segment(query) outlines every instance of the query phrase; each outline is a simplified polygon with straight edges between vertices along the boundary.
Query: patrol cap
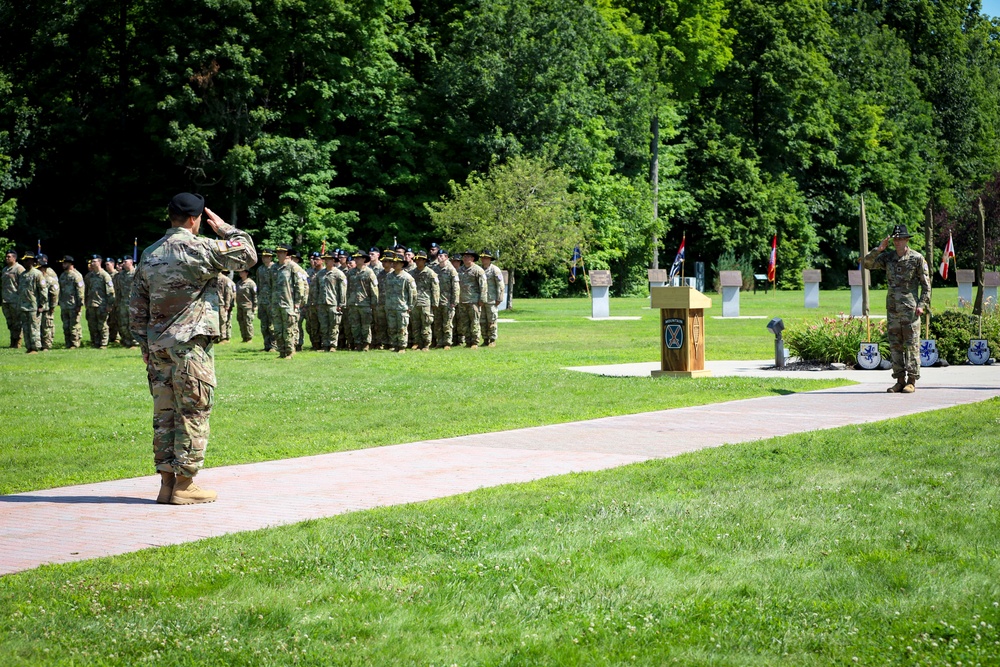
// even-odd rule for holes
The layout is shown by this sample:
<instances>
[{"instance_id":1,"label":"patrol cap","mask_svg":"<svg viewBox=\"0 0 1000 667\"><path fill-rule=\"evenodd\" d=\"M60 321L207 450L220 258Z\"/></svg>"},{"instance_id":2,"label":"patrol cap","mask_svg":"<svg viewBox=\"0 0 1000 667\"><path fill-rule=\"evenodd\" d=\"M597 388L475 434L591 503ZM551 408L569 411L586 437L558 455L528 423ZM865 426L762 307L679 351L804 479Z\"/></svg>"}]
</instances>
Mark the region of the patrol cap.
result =
<instances>
[{"instance_id":1,"label":"patrol cap","mask_svg":"<svg viewBox=\"0 0 1000 667\"><path fill-rule=\"evenodd\" d=\"M73 256L69 255L64 255L62 259L60 261L64 263L74 263L75 260L74 260Z\"/></svg>"},{"instance_id":2,"label":"patrol cap","mask_svg":"<svg viewBox=\"0 0 1000 667\"><path fill-rule=\"evenodd\" d=\"M414 257L414 260L420 259L425 261L429 258L427 258L427 254L423 251L421 250L416 253Z\"/></svg>"},{"instance_id":3,"label":"patrol cap","mask_svg":"<svg viewBox=\"0 0 1000 667\"><path fill-rule=\"evenodd\" d=\"M892 238L910 238L913 236L908 231L906 225L900 224L894 226L892 234L891 233Z\"/></svg>"},{"instance_id":4,"label":"patrol cap","mask_svg":"<svg viewBox=\"0 0 1000 667\"><path fill-rule=\"evenodd\" d=\"M21 260L34 260L37 258L36 257L34 253L30 251L26 251L22 257L21 256Z\"/></svg>"},{"instance_id":5,"label":"patrol cap","mask_svg":"<svg viewBox=\"0 0 1000 667\"><path fill-rule=\"evenodd\" d=\"M490 250L486 249L485 249L480 252L480 257L484 257L492 259L494 259L494 255L493 254Z\"/></svg>"},{"instance_id":6,"label":"patrol cap","mask_svg":"<svg viewBox=\"0 0 1000 667\"><path fill-rule=\"evenodd\" d=\"M174 196L168 204L168 209L173 213L184 215L190 217L198 217L203 213L205 206L205 201L202 195L183 192Z\"/></svg>"}]
</instances>

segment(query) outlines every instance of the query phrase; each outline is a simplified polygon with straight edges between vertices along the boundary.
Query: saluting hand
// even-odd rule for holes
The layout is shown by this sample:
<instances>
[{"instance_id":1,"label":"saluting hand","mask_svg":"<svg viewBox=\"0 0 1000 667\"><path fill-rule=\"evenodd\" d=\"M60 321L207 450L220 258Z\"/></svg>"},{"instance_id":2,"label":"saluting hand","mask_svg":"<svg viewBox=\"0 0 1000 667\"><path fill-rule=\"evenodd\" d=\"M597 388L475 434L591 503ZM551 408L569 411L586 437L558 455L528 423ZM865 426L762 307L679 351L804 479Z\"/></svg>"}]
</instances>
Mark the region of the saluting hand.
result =
<instances>
[{"instance_id":1,"label":"saluting hand","mask_svg":"<svg viewBox=\"0 0 1000 667\"><path fill-rule=\"evenodd\" d=\"M218 226L220 223L225 225L225 221L216 214L210 209L207 206L204 211L206 221L211 228L216 234L221 236Z\"/></svg>"},{"instance_id":2,"label":"saluting hand","mask_svg":"<svg viewBox=\"0 0 1000 667\"><path fill-rule=\"evenodd\" d=\"M891 237L888 237L888 236L883 239L878 248L880 252L885 250L887 248L891 241Z\"/></svg>"}]
</instances>

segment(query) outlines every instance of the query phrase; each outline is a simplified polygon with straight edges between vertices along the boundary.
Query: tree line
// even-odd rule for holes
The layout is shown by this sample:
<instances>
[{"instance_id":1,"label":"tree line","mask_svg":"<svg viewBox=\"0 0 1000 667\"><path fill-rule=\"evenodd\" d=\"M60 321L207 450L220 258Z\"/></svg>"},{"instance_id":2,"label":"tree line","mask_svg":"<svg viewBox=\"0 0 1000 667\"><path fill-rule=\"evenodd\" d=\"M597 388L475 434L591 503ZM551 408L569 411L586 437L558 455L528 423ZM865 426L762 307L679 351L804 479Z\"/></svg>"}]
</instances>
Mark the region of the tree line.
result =
<instances>
[{"instance_id":1,"label":"tree line","mask_svg":"<svg viewBox=\"0 0 1000 667\"><path fill-rule=\"evenodd\" d=\"M305 248L455 242L467 239L502 247L500 263L521 268L519 292L552 296L583 288L567 283L569 249L580 243L589 268L611 268L619 294L641 289L652 262L668 266L684 233L689 261L736 256L763 270L774 233L779 239L779 286L798 286L801 268L822 268L828 283L846 282L846 271L857 264L858 201L864 194L873 239L895 223L921 228L930 206L939 250L954 231L961 265L971 264L973 239L958 241L981 195L990 211L1000 211L1000 23L981 14L979 1L919 0L824 2L813 0L253 0L0 0L0 234L26 248L39 241L49 254L120 254L159 238L169 196L185 188L203 193L214 210L266 243L292 243ZM989 216L987 264L997 265L998 217ZM532 193L552 188L534 209L527 208ZM492 221L474 216L500 210Z\"/></svg>"}]
</instances>

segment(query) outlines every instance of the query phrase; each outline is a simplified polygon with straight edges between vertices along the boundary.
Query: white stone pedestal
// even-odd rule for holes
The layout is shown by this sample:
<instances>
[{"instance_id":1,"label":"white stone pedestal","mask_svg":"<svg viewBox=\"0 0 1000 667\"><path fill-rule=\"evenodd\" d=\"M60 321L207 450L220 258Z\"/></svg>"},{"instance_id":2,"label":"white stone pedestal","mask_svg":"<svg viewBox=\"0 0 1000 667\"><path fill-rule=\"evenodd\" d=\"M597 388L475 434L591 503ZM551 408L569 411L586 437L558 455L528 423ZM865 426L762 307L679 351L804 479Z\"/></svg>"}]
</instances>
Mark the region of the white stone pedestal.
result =
<instances>
[{"instance_id":1,"label":"white stone pedestal","mask_svg":"<svg viewBox=\"0 0 1000 667\"><path fill-rule=\"evenodd\" d=\"M603 319L610 317L610 296L609 298L610 287L606 286L592 286L591 290L592 298L592 319Z\"/></svg>"}]
</instances>

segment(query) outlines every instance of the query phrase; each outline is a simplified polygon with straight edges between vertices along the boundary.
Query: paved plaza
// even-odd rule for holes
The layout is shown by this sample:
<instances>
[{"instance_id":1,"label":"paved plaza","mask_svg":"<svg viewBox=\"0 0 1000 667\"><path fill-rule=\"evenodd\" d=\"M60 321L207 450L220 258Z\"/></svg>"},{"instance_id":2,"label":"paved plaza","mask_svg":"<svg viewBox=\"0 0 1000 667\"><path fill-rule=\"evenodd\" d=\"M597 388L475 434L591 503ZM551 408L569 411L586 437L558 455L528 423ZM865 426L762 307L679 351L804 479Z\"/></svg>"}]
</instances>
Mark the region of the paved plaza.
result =
<instances>
[{"instance_id":1,"label":"paved plaza","mask_svg":"<svg viewBox=\"0 0 1000 667\"><path fill-rule=\"evenodd\" d=\"M724 445L801 432L870 422L1000 397L1000 367L959 367L926 370L915 395L885 394L885 387L892 383L887 372L795 372L794 377L847 377L861 384L803 393L780 395L699 406L260 463L205 469L198 480L221 494L217 503L183 507L154 504L159 477L153 476L0 496L0 575L52 563L63 563L287 524L381 506L418 502L504 484L524 482L560 474L593 471ZM716 375L762 375L773 378L776 372L759 370L767 362L716 362L708 365ZM609 375L648 375L650 365L629 364L617 367L592 367L586 370ZM295 490L281 500L260 504L256 493L265 480L270 487Z\"/></svg>"}]
</instances>

